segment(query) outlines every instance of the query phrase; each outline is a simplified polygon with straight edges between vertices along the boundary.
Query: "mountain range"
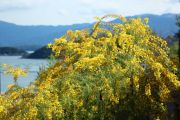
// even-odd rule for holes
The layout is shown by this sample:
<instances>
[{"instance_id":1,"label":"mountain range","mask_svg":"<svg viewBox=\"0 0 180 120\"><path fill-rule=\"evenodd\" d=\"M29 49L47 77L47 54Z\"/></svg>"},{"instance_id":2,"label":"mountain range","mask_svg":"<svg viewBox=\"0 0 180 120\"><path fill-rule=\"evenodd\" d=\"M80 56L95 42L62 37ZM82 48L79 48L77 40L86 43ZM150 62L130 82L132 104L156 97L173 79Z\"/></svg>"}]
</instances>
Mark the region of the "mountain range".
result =
<instances>
[{"instance_id":1,"label":"mountain range","mask_svg":"<svg viewBox=\"0 0 180 120\"><path fill-rule=\"evenodd\" d=\"M94 23L84 23L80 24L66 25L50 26L42 25L32 26L18 25L11 23L6 22L4 21L0 21L0 47L7 46L11 46L26 49L30 48L31 49L36 49L40 47L41 46L45 45L50 42L52 42L54 38L57 38L61 36L66 33L66 31L70 29L73 30L81 29L86 28L91 28L93 24ZM176 14L168 14L158 15L148 14L144 14L142 15L129 16L126 18L135 18L139 17L144 18L148 17L149 19L149 25L151 28L153 30L158 34L163 37L167 37L168 35L172 35L178 31L178 27L176 25ZM119 21L115 19L116 20L110 21L113 22L119 22Z\"/></svg>"}]
</instances>

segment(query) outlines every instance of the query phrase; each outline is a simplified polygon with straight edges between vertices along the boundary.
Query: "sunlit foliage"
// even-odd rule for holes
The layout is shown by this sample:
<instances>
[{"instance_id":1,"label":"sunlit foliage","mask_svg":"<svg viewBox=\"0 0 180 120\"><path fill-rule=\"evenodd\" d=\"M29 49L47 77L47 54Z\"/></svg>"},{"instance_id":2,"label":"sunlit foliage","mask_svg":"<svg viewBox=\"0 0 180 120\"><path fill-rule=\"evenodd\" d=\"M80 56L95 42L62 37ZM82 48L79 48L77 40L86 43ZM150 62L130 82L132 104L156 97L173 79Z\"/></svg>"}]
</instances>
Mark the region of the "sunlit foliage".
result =
<instances>
[{"instance_id":1,"label":"sunlit foliage","mask_svg":"<svg viewBox=\"0 0 180 120\"><path fill-rule=\"evenodd\" d=\"M174 100L170 97L170 92L179 88L180 84L176 75L176 68L168 57L169 51L166 41L153 34L148 25L148 19L143 20L139 18L126 20L124 17L115 15L109 15L101 18L97 17L98 21L94 26L92 30L87 29L74 31L70 30L63 36L55 40L53 44L47 44L54 52L54 56L57 61L46 69L41 71L33 84L27 88L15 89L7 91L6 93L0 96L0 119L12 120L29 119L51 119L55 120L60 119L71 120L92 119L96 120L103 119L141 120L156 119L167 120L167 102ZM108 17L119 18L122 22L122 24L108 23L102 21Z\"/></svg>"},{"instance_id":2,"label":"sunlit foliage","mask_svg":"<svg viewBox=\"0 0 180 120\"><path fill-rule=\"evenodd\" d=\"M8 75L12 75L13 77L14 83L17 84L17 79L21 76L26 76L27 74L27 69L25 70L19 67L14 67L10 65L6 64L4 64L0 65L4 68L4 73Z\"/></svg>"}]
</instances>

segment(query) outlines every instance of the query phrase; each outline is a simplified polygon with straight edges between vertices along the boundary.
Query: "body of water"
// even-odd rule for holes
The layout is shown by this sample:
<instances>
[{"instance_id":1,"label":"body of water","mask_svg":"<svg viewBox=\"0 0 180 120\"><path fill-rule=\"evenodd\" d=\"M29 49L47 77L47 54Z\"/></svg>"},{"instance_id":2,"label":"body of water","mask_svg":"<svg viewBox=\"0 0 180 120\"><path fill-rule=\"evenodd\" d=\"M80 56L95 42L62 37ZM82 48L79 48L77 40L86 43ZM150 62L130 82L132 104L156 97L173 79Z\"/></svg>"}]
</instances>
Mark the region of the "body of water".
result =
<instances>
[{"instance_id":1,"label":"body of water","mask_svg":"<svg viewBox=\"0 0 180 120\"><path fill-rule=\"evenodd\" d=\"M49 60L43 59L24 59L20 57L22 56L0 56L0 64L9 64L15 67L28 68L28 72L29 71L27 76L25 77L21 77L18 79L18 83L19 85L24 87L28 85L37 77L37 73L38 73L40 67L47 67L49 62ZM3 74L3 70L4 69L0 68L0 72L1 92L5 92L8 88L6 87L10 84L13 84L13 77L10 75Z\"/></svg>"}]
</instances>

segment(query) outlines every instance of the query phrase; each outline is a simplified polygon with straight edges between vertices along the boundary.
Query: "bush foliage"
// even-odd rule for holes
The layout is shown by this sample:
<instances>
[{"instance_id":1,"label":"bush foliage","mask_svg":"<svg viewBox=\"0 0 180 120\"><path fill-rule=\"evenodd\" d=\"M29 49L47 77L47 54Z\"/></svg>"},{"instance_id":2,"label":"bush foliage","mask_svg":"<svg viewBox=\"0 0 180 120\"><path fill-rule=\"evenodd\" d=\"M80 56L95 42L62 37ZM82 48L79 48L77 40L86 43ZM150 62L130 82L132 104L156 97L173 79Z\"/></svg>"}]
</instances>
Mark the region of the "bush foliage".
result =
<instances>
[{"instance_id":1,"label":"bush foliage","mask_svg":"<svg viewBox=\"0 0 180 120\"><path fill-rule=\"evenodd\" d=\"M159 119L163 120L167 119L167 103L173 100L170 95L170 92L180 87L180 83L176 75L176 66L174 66L168 55L169 53L169 49L165 40L153 34L147 23L148 23L148 19L130 19L126 20L123 16L109 15L101 18L97 17L98 21L91 30L87 29L73 31L69 30L64 36L55 40L53 44L47 44L54 52L55 62L46 69L40 71L38 76L34 83L26 88L21 88L14 84L5 94L0 95L0 119L13 120L19 120L34 119L47 120L51 119L56 120L63 119L67 120L76 119L80 120L87 119L107 119L138 120ZM122 21L122 24L110 23L103 22L107 17L118 18Z\"/></svg>"}]
</instances>

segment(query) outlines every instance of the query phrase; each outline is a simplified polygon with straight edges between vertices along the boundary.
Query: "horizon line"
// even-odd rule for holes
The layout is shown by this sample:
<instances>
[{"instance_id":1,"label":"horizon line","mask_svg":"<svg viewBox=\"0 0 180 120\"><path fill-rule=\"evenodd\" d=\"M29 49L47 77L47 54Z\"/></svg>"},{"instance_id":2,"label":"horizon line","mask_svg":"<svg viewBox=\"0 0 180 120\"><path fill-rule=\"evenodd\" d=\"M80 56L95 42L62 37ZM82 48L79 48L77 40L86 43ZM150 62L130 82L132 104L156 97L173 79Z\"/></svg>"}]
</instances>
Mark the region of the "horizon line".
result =
<instances>
[{"instance_id":1,"label":"horizon line","mask_svg":"<svg viewBox=\"0 0 180 120\"><path fill-rule=\"evenodd\" d=\"M69 26L83 24L92 24L96 21L95 20L94 18L94 22L83 22L79 23L67 24L59 24L55 25L51 24L20 24L16 23L3 20L0 19L0 23L1 22L7 23L20 26L48 26L52 27L65 26ZM124 17L128 17L139 16L146 15L150 15L159 16L171 14L173 15L177 15L180 13L172 13L166 12L168 13L163 13L159 14L149 13L140 14L128 15ZM119 15L121 15L120 13Z\"/></svg>"}]
</instances>

